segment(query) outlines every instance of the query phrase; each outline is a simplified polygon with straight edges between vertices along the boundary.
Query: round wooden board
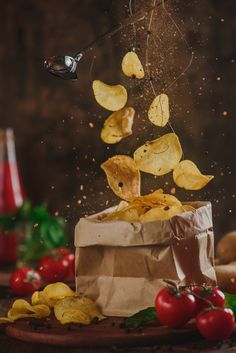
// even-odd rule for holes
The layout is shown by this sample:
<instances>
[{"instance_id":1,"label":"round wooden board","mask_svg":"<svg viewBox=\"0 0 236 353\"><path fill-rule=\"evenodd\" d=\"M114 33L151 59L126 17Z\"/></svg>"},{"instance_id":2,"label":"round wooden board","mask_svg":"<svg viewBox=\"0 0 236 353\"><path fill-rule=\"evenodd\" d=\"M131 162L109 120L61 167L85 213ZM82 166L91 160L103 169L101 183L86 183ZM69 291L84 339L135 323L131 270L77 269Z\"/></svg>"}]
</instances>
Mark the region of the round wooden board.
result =
<instances>
[{"instance_id":1,"label":"round wooden board","mask_svg":"<svg viewBox=\"0 0 236 353\"><path fill-rule=\"evenodd\" d=\"M121 318L109 318L97 324L92 324L88 326L80 327L76 324L62 325L52 316L49 320L42 320L39 322L43 325L35 329L32 324L32 320L24 319L19 320L12 324L6 326L5 331L7 335L26 342L63 346L69 346L85 348L93 348L117 346L117 347L144 346L148 346L162 344L172 344L190 341L192 341L199 338L199 335L192 324L190 324L184 328L178 331L170 330L163 326L149 326L144 328L141 332L133 331L128 332L127 330L119 328L119 324L124 320Z\"/></svg>"}]
</instances>

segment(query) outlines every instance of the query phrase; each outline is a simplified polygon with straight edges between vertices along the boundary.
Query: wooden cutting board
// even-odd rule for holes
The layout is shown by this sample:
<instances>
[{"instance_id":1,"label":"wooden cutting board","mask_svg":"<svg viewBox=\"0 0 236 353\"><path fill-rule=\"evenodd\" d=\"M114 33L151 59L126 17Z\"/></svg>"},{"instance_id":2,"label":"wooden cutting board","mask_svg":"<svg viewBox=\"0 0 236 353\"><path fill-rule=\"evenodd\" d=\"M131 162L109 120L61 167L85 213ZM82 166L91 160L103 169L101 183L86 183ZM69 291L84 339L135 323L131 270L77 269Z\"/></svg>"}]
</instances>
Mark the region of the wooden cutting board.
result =
<instances>
[{"instance_id":1,"label":"wooden cutting board","mask_svg":"<svg viewBox=\"0 0 236 353\"><path fill-rule=\"evenodd\" d=\"M23 341L45 344L63 346L69 346L85 348L92 348L118 346L116 347L147 346L162 344L172 344L185 342L196 340L200 337L195 329L193 323L180 330L171 330L163 326L151 326L143 328L142 331L129 331L119 328L120 323L124 322L122 318L109 318L99 323L81 327L75 324L62 325L52 316L51 318L42 320L23 319L19 320L12 324L6 326L5 331L7 335Z\"/></svg>"}]
</instances>

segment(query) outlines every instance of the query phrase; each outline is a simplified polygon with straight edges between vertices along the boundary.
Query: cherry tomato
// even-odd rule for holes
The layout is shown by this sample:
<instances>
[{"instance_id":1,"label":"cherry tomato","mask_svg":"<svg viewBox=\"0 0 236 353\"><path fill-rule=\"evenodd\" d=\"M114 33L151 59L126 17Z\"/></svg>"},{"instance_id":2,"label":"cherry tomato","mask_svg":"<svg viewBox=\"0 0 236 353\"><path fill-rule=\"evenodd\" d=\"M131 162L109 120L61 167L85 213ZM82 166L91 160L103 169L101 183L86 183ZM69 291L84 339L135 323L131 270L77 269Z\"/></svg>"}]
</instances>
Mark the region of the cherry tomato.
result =
<instances>
[{"instance_id":1,"label":"cherry tomato","mask_svg":"<svg viewBox=\"0 0 236 353\"><path fill-rule=\"evenodd\" d=\"M228 308L220 308L214 307L216 308L210 308L206 309L199 314L196 319L196 325L202 336L211 341L223 340L228 338L231 334L234 328L234 315L232 310Z\"/></svg>"},{"instance_id":2,"label":"cherry tomato","mask_svg":"<svg viewBox=\"0 0 236 353\"><path fill-rule=\"evenodd\" d=\"M158 318L161 323L171 328L179 328L183 326L192 318L194 313L196 309L196 302L194 296L190 293L186 291L176 291L176 289L168 288L163 288L158 294L155 301L155 306L157 313Z\"/></svg>"},{"instance_id":3,"label":"cherry tomato","mask_svg":"<svg viewBox=\"0 0 236 353\"><path fill-rule=\"evenodd\" d=\"M69 262L66 258L65 260L64 255L63 255L58 252L52 252L52 254L43 257L39 262L39 272L43 280L48 283L51 283L64 280L67 277L69 269Z\"/></svg>"},{"instance_id":4,"label":"cherry tomato","mask_svg":"<svg viewBox=\"0 0 236 353\"><path fill-rule=\"evenodd\" d=\"M12 273L10 281L11 288L13 292L15 295L24 296L30 295L35 291L39 289L41 285L41 278L39 273L33 269L28 267L24 267L19 269Z\"/></svg>"},{"instance_id":5,"label":"cherry tomato","mask_svg":"<svg viewBox=\"0 0 236 353\"><path fill-rule=\"evenodd\" d=\"M201 286L197 286L191 291L198 296L211 302L214 306L219 307L224 307L225 303L225 296L223 292L217 287ZM196 311L195 316L196 316L203 310L209 307L209 304L203 300L199 298L195 297L196 303Z\"/></svg>"},{"instance_id":6,"label":"cherry tomato","mask_svg":"<svg viewBox=\"0 0 236 353\"><path fill-rule=\"evenodd\" d=\"M70 253L72 252L67 248L58 248L53 251L54 254L58 254L62 255L64 259L66 259L69 263L68 271L67 276L69 278L70 278L74 277L75 273L75 257L74 253Z\"/></svg>"}]
</instances>

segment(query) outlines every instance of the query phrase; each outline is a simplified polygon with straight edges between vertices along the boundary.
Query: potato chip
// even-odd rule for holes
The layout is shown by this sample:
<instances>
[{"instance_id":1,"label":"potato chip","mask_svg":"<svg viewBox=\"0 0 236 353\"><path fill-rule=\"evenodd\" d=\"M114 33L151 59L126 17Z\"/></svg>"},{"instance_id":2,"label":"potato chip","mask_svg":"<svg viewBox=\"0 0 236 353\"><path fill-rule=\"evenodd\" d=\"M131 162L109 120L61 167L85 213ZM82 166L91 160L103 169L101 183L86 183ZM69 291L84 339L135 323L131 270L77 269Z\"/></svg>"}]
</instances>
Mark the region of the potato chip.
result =
<instances>
[{"instance_id":1,"label":"potato chip","mask_svg":"<svg viewBox=\"0 0 236 353\"><path fill-rule=\"evenodd\" d=\"M110 144L114 144L119 142L124 138L130 136L132 133L132 128L135 111L132 107L127 107L113 113L107 118L104 124L103 128L101 132L101 139L106 143Z\"/></svg>"},{"instance_id":2,"label":"potato chip","mask_svg":"<svg viewBox=\"0 0 236 353\"><path fill-rule=\"evenodd\" d=\"M143 223L157 221L167 220L179 214L183 213L183 211L182 206L166 206L164 207L159 207L150 209L150 210L140 217L140 221Z\"/></svg>"},{"instance_id":3,"label":"potato chip","mask_svg":"<svg viewBox=\"0 0 236 353\"><path fill-rule=\"evenodd\" d=\"M130 205L125 208L119 211L116 211L106 216L103 220L104 221L109 221L120 220L130 222L138 222L140 214L144 213L144 206L138 205Z\"/></svg>"},{"instance_id":4,"label":"potato chip","mask_svg":"<svg viewBox=\"0 0 236 353\"><path fill-rule=\"evenodd\" d=\"M131 51L129 52L127 52L123 58L122 63L122 70L123 72L126 76L135 78L140 79L144 78L144 70L139 58L138 57L138 56L135 52Z\"/></svg>"},{"instance_id":5,"label":"potato chip","mask_svg":"<svg viewBox=\"0 0 236 353\"><path fill-rule=\"evenodd\" d=\"M170 113L169 112L169 99L167 95L165 94L161 94L157 96L156 96L150 106L148 113L149 120L155 125L160 127L164 127L167 123L169 120Z\"/></svg>"},{"instance_id":6,"label":"potato chip","mask_svg":"<svg viewBox=\"0 0 236 353\"><path fill-rule=\"evenodd\" d=\"M85 313L79 309L69 309L63 313L59 320L59 318L57 318L60 322L62 324L76 323L78 324L89 325L91 322L91 320L89 316Z\"/></svg>"},{"instance_id":7,"label":"potato chip","mask_svg":"<svg viewBox=\"0 0 236 353\"><path fill-rule=\"evenodd\" d=\"M71 298L65 298L57 302L54 308L54 312L55 316L61 323L65 323L74 322L81 323L86 325L90 323L95 317L99 320L103 320L105 318L98 310L94 302L88 298L82 297L75 297Z\"/></svg>"},{"instance_id":8,"label":"potato chip","mask_svg":"<svg viewBox=\"0 0 236 353\"><path fill-rule=\"evenodd\" d=\"M162 189L158 189L152 193L146 195L133 198L129 199L129 201L135 202L139 202L143 204L149 205L153 207L158 206L156 205L165 206L181 206L181 202L174 196L169 194L164 194Z\"/></svg>"},{"instance_id":9,"label":"potato chip","mask_svg":"<svg viewBox=\"0 0 236 353\"><path fill-rule=\"evenodd\" d=\"M55 282L57 283L53 283L46 286L43 291L36 291L32 296L31 301L33 305L40 304L44 304L50 306L48 307L53 307L57 302L57 301L66 297L71 297L75 295L74 291L71 290L69 286L62 282Z\"/></svg>"},{"instance_id":10,"label":"potato chip","mask_svg":"<svg viewBox=\"0 0 236 353\"><path fill-rule=\"evenodd\" d=\"M32 305L25 300L23 299L18 299L14 301L12 305L12 308L20 312L33 312L34 314L34 310Z\"/></svg>"},{"instance_id":11,"label":"potato chip","mask_svg":"<svg viewBox=\"0 0 236 353\"><path fill-rule=\"evenodd\" d=\"M21 299L17 299L12 305L12 307L8 312L8 317L9 319L14 321L21 318L31 317L38 318L44 318L49 316L50 314L50 310L48 306L42 304L33 306L29 304L26 300Z\"/></svg>"},{"instance_id":12,"label":"potato chip","mask_svg":"<svg viewBox=\"0 0 236 353\"><path fill-rule=\"evenodd\" d=\"M184 160L179 163L179 164L175 166L173 173L173 178L176 185L187 190L199 190L201 189L209 183L214 177L215 176L207 175L203 175L197 167L192 161L188 160Z\"/></svg>"},{"instance_id":13,"label":"potato chip","mask_svg":"<svg viewBox=\"0 0 236 353\"><path fill-rule=\"evenodd\" d=\"M137 149L134 153L134 158L136 165L138 169L144 172L149 173L160 176L169 173L177 165L180 160L182 156L182 149L178 138L176 134L172 133L168 133L157 139L152 141L147 142L142 146Z\"/></svg>"},{"instance_id":14,"label":"potato chip","mask_svg":"<svg viewBox=\"0 0 236 353\"><path fill-rule=\"evenodd\" d=\"M116 155L106 161L102 163L101 167L104 171L107 177L107 180L110 187L116 195L125 200L131 197L140 196L140 173L136 166L135 162L131 157L124 155Z\"/></svg>"},{"instance_id":15,"label":"potato chip","mask_svg":"<svg viewBox=\"0 0 236 353\"><path fill-rule=\"evenodd\" d=\"M108 85L99 80L95 80L92 85L95 98L98 104L99 104L106 109L112 111L116 111L122 109L125 105L127 101L127 92L124 86L120 85Z\"/></svg>"},{"instance_id":16,"label":"potato chip","mask_svg":"<svg viewBox=\"0 0 236 353\"><path fill-rule=\"evenodd\" d=\"M15 320L10 319L7 317L0 317L0 324L7 324L15 322L13 321Z\"/></svg>"},{"instance_id":17,"label":"potato chip","mask_svg":"<svg viewBox=\"0 0 236 353\"><path fill-rule=\"evenodd\" d=\"M196 210L193 206L189 205L185 205L187 204L183 205L182 206L182 207L185 213L186 212L195 212Z\"/></svg>"}]
</instances>

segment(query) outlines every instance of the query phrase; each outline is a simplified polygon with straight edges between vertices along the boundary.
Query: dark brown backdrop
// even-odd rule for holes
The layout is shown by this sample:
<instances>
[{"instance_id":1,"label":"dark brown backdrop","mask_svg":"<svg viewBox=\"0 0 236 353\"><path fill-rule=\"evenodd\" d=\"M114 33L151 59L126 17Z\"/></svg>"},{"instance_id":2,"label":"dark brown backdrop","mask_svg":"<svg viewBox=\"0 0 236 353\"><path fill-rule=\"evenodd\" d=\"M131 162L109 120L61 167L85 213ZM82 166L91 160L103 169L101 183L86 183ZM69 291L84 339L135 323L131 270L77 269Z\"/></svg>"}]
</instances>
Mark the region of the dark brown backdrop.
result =
<instances>
[{"instance_id":1,"label":"dark brown backdrop","mask_svg":"<svg viewBox=\"0 0 236 353\"><path fill-rule=\"evenodd\" d=\"M1 3L0 20L0 127L13 127L15 131L18 159L27 195L36 204L46 199L52 211L57 211L67 219L69 225L68 230L72 239L74 225L81 215L97 211L118 201L107 187L105 177L98 165L114 153L131 153L146 140L167 132L168 128L161 130L149 125L145 112L152 99L148 82L138 87L121 76L119 64L122 56L134 43L132 26L118 34L84 59L79 67L79 79L76 83L62 81L44 72L42 65L44 58L56 54L74 53L119 19L128 15L128 0L80 0L13 0ZM236 147L234 91L235 77L235 0L222 1L218 0L169 0L166 5L176 23L185 35L194 52L194 60L189 70L168 92L171 101L172 123L181 140L186 158L194 160L203 172L215 175L215 180L200 192L177 191L177 195L183 199L205 199L212 200L215 226L217 235L236 228L235 213L235 151ZM137 110L134 135L115 146L106 146L98 137L104 118L109 114L95 103L91 90L91 81L96 78L111 83L123 82L130 90L130 101ZM157 70L153 72L155 88L159 92L177 76L188 62L190 54L172 22L160 9L153 22L150 49L150 57L152 64ZM162 186L168 191L174 186L170 176L156 179L147 174L142 174L143 193ZM147 20L137 26L137 46L141 59L145 59ZM135 0L133 4L133 10L140 9L147 0ZM139 97L144 91L144 99Z\"/></svg>"}]
</instances>

